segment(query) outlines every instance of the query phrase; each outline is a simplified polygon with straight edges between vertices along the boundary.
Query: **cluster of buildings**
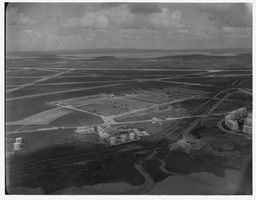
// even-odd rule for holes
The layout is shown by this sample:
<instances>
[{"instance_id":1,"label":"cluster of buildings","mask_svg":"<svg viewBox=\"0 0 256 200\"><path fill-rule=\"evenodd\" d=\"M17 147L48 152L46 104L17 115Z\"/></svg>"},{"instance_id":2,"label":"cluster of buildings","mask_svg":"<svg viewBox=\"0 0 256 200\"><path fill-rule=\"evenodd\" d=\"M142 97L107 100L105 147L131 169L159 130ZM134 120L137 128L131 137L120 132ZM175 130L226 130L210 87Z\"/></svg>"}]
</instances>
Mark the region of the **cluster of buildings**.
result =
<instances>
[{"instance_id":1,"label":"cluster of buildings","mask_svg":"<svg viewBox=\"0 0 256 200\"><path fill-rule=\"evenodd\" d=\"M149 136L149 134L145 131L139 131L138 129L124 128L113 128L109 125L101 126L100 125L96 127L96 129L101 139L105 140L110 146L114 146L132 142L140 140L140 137L143 136Z\"/></svg>"},{"instance_id":2,"label":"cluster of buildings","mask_svg":"<svg viewBox=\"0 0 256 200\"><path fill-rule=\"evenodd\" d=\"M231 112L227 115L226 114L225 121L225 125L230 129L235 131L239 131L240 127L242 127L242 132L248 134L252 134L252 113L247 113L247 108L243 107L243 108L238 109Z\"/></svg>"},{"instance_id":3,"label":"cluster of buildings","mask_svg":"<svg viewBox=\"0 0 256 200\"><path fill-rule=\"evenodd\" d=\"M110 146L114 146L132 142L140 140L140 137L145 136L149 136L149 134L144 130L145 131L141 131L135 128L124 128L120 127L118 128L114 128L109 125L100 125L96 126L87 127L89 126L80 127L77 127L77 130L76 128L75 133L82 134L86 134L93 133L98 134L102 142L103 140L104 142L104 143Z\"/></svg>"}]
</instances>

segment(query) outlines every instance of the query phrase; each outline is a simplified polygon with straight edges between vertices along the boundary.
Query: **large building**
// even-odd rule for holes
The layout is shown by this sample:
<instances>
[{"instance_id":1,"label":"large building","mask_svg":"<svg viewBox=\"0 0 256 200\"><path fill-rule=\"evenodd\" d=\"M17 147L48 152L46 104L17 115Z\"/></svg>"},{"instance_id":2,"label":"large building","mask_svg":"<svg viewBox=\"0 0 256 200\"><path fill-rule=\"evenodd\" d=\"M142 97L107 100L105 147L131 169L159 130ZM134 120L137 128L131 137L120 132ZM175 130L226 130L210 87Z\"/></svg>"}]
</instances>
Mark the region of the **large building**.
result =
<instances>
[{"instance_id":1,"label":"large building","mask_svg":"<svg viewBox=\"0 0 256 200\"><path fill-rule=\"evenodd\" d=\"M225 121L225 125L232 130L238 130L238 124L236 120L239 119L240 119L246 116L247 112L247 108L243 107L242 108L235 110L231 112L227 115L226 114Z\"/></svg>"},{"instance_id":2,"label":"large building","mask_svg":"<svg viewBox=\"0 0 256 200\"><path fill-rule=\"evenodd\" d=\"M236 121L232 120L225 120L225 125L232 130L238 130L238 123Z\"/></svg>"},{"instance_id":3,"label":"large building","mask_svg":"<svg viewBox=\"0 0 256 200\"><path fill-rule=\"evenodd\" d=\"M248 113L247 117L244 119L244 120L243 131L242 129L243 133L249 134L252 134L252 113Z\"/></svg>"}]
</instances>

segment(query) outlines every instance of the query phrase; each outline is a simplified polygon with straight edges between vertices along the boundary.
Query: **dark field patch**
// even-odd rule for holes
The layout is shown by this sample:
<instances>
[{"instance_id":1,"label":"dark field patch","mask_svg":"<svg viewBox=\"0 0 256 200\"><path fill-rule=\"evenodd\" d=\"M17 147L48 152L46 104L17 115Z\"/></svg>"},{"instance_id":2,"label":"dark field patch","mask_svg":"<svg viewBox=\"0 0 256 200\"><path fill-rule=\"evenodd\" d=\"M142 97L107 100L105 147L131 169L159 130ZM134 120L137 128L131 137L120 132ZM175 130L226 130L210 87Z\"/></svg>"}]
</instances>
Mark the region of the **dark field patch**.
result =
<instances>
[{"instance_id":1,"label":"dark field patch","mask_svg":"<svg viewBox=\"0 0 256 200\"><path fill-rule=\"evenodd\" d=\"M11 70L10 72L6 73L6 77L18 77L27 76L25 77L30 76L48 76L53 75L59 73L59 72L55 71L57 72L51 71L46 71L31 69L27 69L29 70Z\"/></svg>"},{"instance_id":2,"label":"dark field patch","mask_svg":"<svg viewBox=\"0 0 256 200\"><path fill-rule=\"evenodd\" d=\"M235 100L231 102L224 102L219 105L213 112L215 113L224 112L232 111L238 109L242 107L245 107L250 110L252 109L252 102L250 101Z\"/></svg>"},{"instance_id":3,"label":"dark field patch","mask_svg":"<svg viewBox=\"0 0 256 200\"><path fill-rule=\"evenodd\" d=\"M186 109L186 111L187 109L189 113L191 112L202 104L208 100L206 99L193 99L189 100L178 103L173 104L174 107L181 107Z\"/></svg>"},{"instance_id":4,"label":"dark field patch","mask_svg":"<svg viewBox=\"0 0 256 200\"><path fill-rule=\"evenodd\" d=\"M166 161L166 169L171 172L178 173L182 173L189 174L195 172L208 172L213 173L218 176L224 177L225 175L225 170L231 168L227 166L224 165L227 164L227 158L210 155L201 154L191 157L187 155L182 151L178 150L169 154Z\"/></svg>"},{"instance_id":5,"label":"dark field patch","mask_svg":"<svg viewBox=\"0 0 256 200\"><path fill-rule=\"evenodd\" d=\"M101 83L86 83L82 84L69 84L59 85L43 86L39 86L35 85L27 87L24 88L7 94L7 98L11 98L16 97L29 95L40 94L51 92L55 92L69 90L82 88L93 87L101 85L104 85Z\"/></svg>"},{"instance_id":6,"label":"dark field patch","mask_svg":"<svg viewBox=\"0 0 256 200\"><path fill-rule=\"evenodd\" d=\"M5 129L6 132L10 132L14 131L20 127L22 126L20 125L7 125L6 124Z\"/></svg>"},{"instance_id":7,"label":"dark field patch","mask_svg":"<svg viewBox=\"0 0 256 200\"><path fill-rule=\"evenodd\" d=\"M99 75L103 75L108 76L106 75L113 76L150 76L154 75L159 76L170 76L177 75L192 74L202 72L204 71L181 70L154 70L156 69L150 70L136 70L130 69L132 70L88 70L87 73L97 74ZM81 69L80 72L82 71Z\"/></svg>"},{"instance_id":8,"label":"dark field patch","mask_svg":"<svg viewBox=\"0 0 256 200\"><path fill-rule=\"evenodd\" d=\"M23 175L17 177L11 176L10 179L10 183L9 187L15 187L20 186L34 188L38 187L42 187L46 194L50 193L73 186L77 187L81 187L85 185L93 185L102 183L117 182L126 182L132 185L140 185L144 183L144 177L135 169L134 164L140 157L133 155L126 154L118 155L114 153L109 156L105 156L103 155L96 160L87 162L84 164L81 162L89 159L87 158L81 158L80 161L73 161L69 161L69 163L63 162L55 165L51 167L47 167L43 168L39 166L34 172L30 172L29 176ZM71 151L72 146L66 145L66 151ZM56 151L61 153L61 148ZM62 152L65 151L62 146ZM49 178L44 178L47 176ZM62 155L66 155L65 153Z\"/></svg>"},{"instance_id":9,"label":"dark field patch","mask_svg":"<svg viewBox=\"0 0 256 200\"><path fill-rule=\"evenodd\" d=\"M159 165L160 167L160 165L159 161L155 160L148 160L144 161L142 165L146 172L148 172L152 177L154 181L154 183L160 182L161 181L171 175L169 175L160 170Z\"/></svg>"},{"instance_id":10,"label":"dark field patch","mask_svg":"<svg viewBox=\"0 0 256 200\"><path fill-rule=\"evenodd\" d=\"M89 76L81 77L83 76L79 77L60 77L62 76L58 77L44 81L40 82L43 83L60 83L64 82L62 83L71 82L84 82L93 81L91 82L98 81L107 81L120 80L120 82L123 80L128 80L128 79L121 77L123 78L115 77L87 77Z\"/></svg>"},{"instance_id":11,"label":"dark field patch","mask_svg":"<svg viewBox=\"0 0 256 200\"><path fill-rule=\"evenodd\" d=\"M252 85L252 79L247 79L238 86L241 88L252 88L253 83Z\"/></svg>"},{"instance_id":12,"label":"dark field patch","mask_svg":"<svg viewBox=\"0 0 256 200\"><path fill-rule=\"evenodd\" d=\"M24 84L31 83L35 81L41 79L39 78L7 78L5 79L6 85L19 85Z\"/></svg>"}]
</instances>

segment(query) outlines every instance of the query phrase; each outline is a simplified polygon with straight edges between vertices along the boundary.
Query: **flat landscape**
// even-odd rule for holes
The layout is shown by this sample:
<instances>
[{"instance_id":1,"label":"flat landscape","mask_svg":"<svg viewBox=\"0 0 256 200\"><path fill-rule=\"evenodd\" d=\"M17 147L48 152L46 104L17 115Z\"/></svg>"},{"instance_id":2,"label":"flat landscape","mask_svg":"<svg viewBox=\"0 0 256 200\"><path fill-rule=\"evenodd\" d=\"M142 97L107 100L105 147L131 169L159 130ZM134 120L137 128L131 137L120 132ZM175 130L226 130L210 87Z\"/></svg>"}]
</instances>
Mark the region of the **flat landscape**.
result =
<instances>
[{"instance_id":1,"label":"flat landscape","mask_svg":"<svg viewBox=\"0 0 256 200\"><path fill-rule=\"evenodd\" d=\"M203 190L208 194L229 194L235 191L226 189L232 180L227 174L235 173L241 176L243 171L249 167L252 143L250 139L242 136L232 135L223 132L216 126L226 113L242 107L252 110L252 97L250 93L252 86L251 54L238 54L234 56L219 56L193 55L173 56L153 59L145 58L127 60L118 58L114 60L103 59L88 61L83 61L69 57L56 57L55 55L42 59L42 54L38 55L34 53L33 59L23 57L7 59L6 74L6 152L10 154L7 159L7 168L8 190L15 194L22 190L26 193L65 194L104 194L159 194L161 184L167 183L174 184L172 180L179 179L185 187L191 184L200 184L204 183L210 188ZM104 142L96 132L92 133L82 134L76 131L80 127L95 127L106 124L114 127L145 131L150 135L135 142L113 147L105 146ZM22 137L25 145L22 150L12 155L14 142L16 137ZM111 184L119 183L119 188L115 191L111 191ZM219 181L209 183L208 176L214 177ZM162 194L177 194L179 190L172 191ZM43 67L38 68L32 63L40 63ZM234 62L237 67L231 68ZM217 184L223 184L221 189ZM51 178L45 179L46 175Z\"/></svg>"}]
</instances>

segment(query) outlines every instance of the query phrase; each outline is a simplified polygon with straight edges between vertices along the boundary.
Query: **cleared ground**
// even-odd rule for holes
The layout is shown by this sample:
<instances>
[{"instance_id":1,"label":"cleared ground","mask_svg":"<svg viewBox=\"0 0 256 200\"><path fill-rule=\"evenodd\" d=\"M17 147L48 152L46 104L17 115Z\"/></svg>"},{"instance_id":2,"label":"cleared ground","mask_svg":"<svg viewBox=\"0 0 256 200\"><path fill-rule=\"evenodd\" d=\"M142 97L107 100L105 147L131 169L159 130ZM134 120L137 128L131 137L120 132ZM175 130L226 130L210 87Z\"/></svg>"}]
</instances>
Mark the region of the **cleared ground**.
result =
<instances>
[{"instance_id":1,"label":"cleared ground","mask_svg":"<svg viewBox=\"0 0 256 200\"><path fill-rule=\"evenodd\" d=\"M86 113L84 113L73 111L72 113L68 114L57 119L53 121L48 125L49 127L68 126L84 126L95 125L104 123L102 119L100 117Z\"/></svg>"},{"instance_id":2,"label":"cleared ground","mask_svg":"<svg viewBox=\"0 0 256 200\"><path fill-rule=\"evenodd\" d=\"M50 123L56 119L68 114L69 113L73 111L67 109L61 108L53 108L55 109L48 110L37 114L29 117L22 120L8 123L10 125L29 125L27 124L34 125L46 125Z\"/></svg>"}]
</instances>

